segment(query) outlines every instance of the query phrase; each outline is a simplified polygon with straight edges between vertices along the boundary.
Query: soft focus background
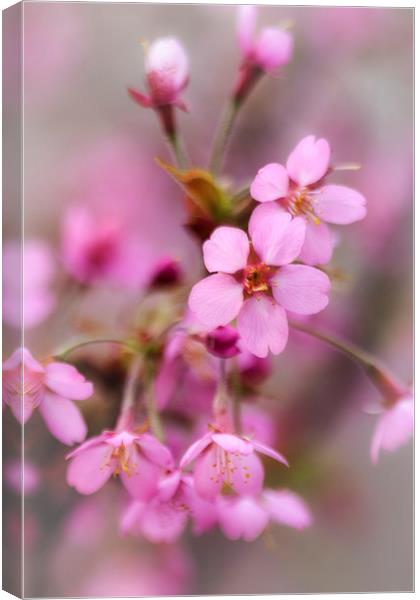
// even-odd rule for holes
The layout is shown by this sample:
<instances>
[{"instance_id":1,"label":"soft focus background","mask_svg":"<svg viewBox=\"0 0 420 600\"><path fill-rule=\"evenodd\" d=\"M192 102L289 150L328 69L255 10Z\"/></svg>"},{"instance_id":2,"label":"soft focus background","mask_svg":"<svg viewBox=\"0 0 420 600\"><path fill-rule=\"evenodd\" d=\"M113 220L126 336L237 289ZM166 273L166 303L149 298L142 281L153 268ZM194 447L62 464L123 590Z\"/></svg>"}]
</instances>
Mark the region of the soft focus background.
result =
<instances>
[{"instance_id":1,"label":"soft focus background","mask_svg":"<svg viewBox=\"0 0 420 600\"><path fill-rule=\"evenodd\" d=\"M289 474L273 469L271 481L292 486L306 497L314 510L315 525L304 533L279 528L252 544L228 542L217 532L198 538L187 536L177 547L154 547L139 539L118 537L117 514L121 499L112 484L90 498L82 498L65 485L65 448L51 438L36 414L25 429L25 457L34 479L25 501L25 596L45 596L409 591L413 585L413 496L412 447L405 447L396 454L382 456L375 468L369 461L369 445L376 418L363 410L377 399L377 392L352 363L311 339L295 333L264 390L277 424L277 446L287 452L293 466ZM143 50L138 40L170 35L181 39L191 59L191 81L185 95L191 113L178 117L187 148L196 165L204 165L223 103L233 83L239 59L235 38L235 6L38 3L24 4L24 161L25 239L42 238L54 250L54 308L47 320L27 329L25 343L37 357L51 353L79 328L96 331L99 320L116 329L127 302L135 302L135 291L98 289L78 300L76 317L70 291L60 294L65 279L60 251L60 232L68 207L79 203L124 225L153 258L168 254L179 259L188 282L199 275L201 256L197 244L182 226L184 215L179 189L158 169L153 157L169 158L154 113L139 108L127 96L126 85L143 86ZM284 162L290 150L304 135L313 134L330 140L334 162L361 162L361 171L337 174L333 180L359 189L368 199L368 216L363 222L338 230L340 243L331 266L337 273L330 307L314 320L382 357L408 383L412 377L412 13L411 9L260 7L260 26L291 21L295 39L295 57L278 78L265 78L243 108L232 141L225 171L241 187L267 162ZM87 406L85 415L90 425L96 410L105 427L112 426L112 410L106 400L113 375ZM9 536L17 536L17 495L7 508ZM14 239L20 230L13 211L4 215L7 242ZM7 410L10 459L17 450L12 440L19 428ZM6 325L5 357L14 350L13 328ZM12 91L3 101L14 102Z\"/></svg>"}]
</instances>

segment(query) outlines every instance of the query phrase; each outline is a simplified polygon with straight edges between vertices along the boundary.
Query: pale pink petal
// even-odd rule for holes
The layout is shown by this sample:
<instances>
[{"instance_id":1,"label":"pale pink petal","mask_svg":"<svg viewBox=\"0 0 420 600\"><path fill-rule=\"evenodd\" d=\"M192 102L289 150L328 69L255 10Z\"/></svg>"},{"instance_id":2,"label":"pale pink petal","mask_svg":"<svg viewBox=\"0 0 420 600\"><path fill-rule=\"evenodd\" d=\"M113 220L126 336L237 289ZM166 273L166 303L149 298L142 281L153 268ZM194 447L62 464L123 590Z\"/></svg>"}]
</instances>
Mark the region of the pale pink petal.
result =
<instances>
[{"instance_id":1,"label":"pale pink petal","mask_svg":"<svg viewBox=\"0 0 420 600\"><path fill-rule=\"evenodd\" d=\"M47 364L45 371L45 385L57 394L71 400L84 400L90 397L93 393L93 386L91 382L87 381L83 375L73 366L65 363L55 362Z\"/></svg>"},{"instance_id":2,"label":"pale pink petal","mask_svg":"<svg viewBox=\"0 0 420 600\"><path fill-rule=\"evenodd\" d=\"M270 350L274 354L278 354L282 352L287 342L288 334L288 326L285 311L269 297L261 295L262 296L254 296L245 302L237 320L237 327L241 337L244 347L250 352L261 358L265 358Z\"/></svg>"},{"instance_id":3,"label":"pale pink petal","mask_svg":"<svg viewBox=\"0 0 420 600\"><path fill-rule=\"evenodd\" d=\"M229 469L225 477L226 483L230 484L234 491L240 495L258 495L261 493L264 479L264 468L260 459L254 452L248 455L232 454L232 453L228 455L230 462L228 465Z\"/></svg>"},{"instance_id":4,"label":"pale pink petal","mask_svg":"<svg viewBox=\"0 0 420 600\"><path fill-rule=\"evenodd\" d=\"M136 441L145 456L151 461L164 468L169 469L173 468L173 458L169 449L152 435L147 433L142 434Z\"/></svg>"},{"instance_id":5,"label":"pale pink petal","mask_svg":"<svg viewBox=\"0 0 420 600\"><path fill-rule=\"evenodd\" d=\"M84 420L79 410L73 403L73 402L54 393L46 392L40 405L39 410L51 434L64 444L72 445L76 442L80 443L85 439L87 432L87 428Z\"/></svg>"},{"instance_id":6,"label":"pale pink petal","mask_svg":"<svg viewBox=\"0 0 420 600\"><path fill-rule=\"evenodd\" d=\"M274 449L256 440L252 440L251 443L255 450L265 455L270 457L287 466L289 466L286 458L281 454Z\"/></svg>"},{"instance_id":7,"label":"pale pink petal","mask_svg":"<svg viewBox=\"0 0 420 600\"><path fill-rule=\"evenodd\" d=\"M147 504L143 502L138 501L134 501L130 503L130 504L125 512L124 512L120 521L119 530L122 535L125 535L131 532L133 533L137 533L139 529L139 521L146 509Z\"/></svg>"},{"instance_id":8,"label":"pale pink petal","mask_svg":"<svg viewBox=\"0 0 420 600\"><path fill-rule=\"evenodd\" d=\"M212 447L206 451L197 458L194 470L194 486L197 493L206 500L211 501L215 499L223 486L224 480L217 468L217 458L216 449L213 444Z\"/></svg>"},{"instance_id":9,"label":"pale pink petal","mask_svg":"<svg viewBox=\"0 0 420 600\"><path fill-rule=\"evenodd\" d=\"M231 540L243 539L246 541L253 541L262 533L268 523L269 517L267 513L255 498L245 496L235 499L220 499L217 504L220 528L226 537Z\"/></svg>"},{"instance_id":10,"label":"pale pink petal","mask_svg":"<svg viewBox=\"0 0 420 600\"><path fill-rule=\"evenodd\" d=\"M325 308L329 302L328 295L331 286L330 281L327 275L318 269L304 265L286 265L280 269L276 275L272 278L271 282L273 294L277 302L285 309L301 314L316 314Z\"/></svg>"},{"instance_id":11,"label":"pale pink petal","mask_svg":"<svg viewBox=\"0 0 420 600\"><path fill-rule=\"evenodd\" d=\"M211 328L229 324L238 314L243 303L243 286L234 279L231 275L223 274L214 274L202 280L193 286L189 298L189 307L191 310L203 324Z\"/></svg>"},{"instance_id":12,"label":"pale pink petal","mask_svg":"<svg viewBox=\"0 0 420 600\"><path fill-rule=\"evenodd\" d=\"M246 266L250 248L248 237L243 231L235 227L222 226L215 229L210 238L203 244L203 253L205 266L209 272L217 272L219 271L232 274Z\"/></svg>"},{"instance_id":13,"label":"pale pink petal","mask_svg":"<svg viewBox=\"0 0 420 600\"><path fill-rule=\"evenodd\" d=\"M213 527L217 522L218 518L216 506L213 502L210 502L201 497L196 491L194 487L193 480L190 478L184 478L184 492L187 504L191 512L193 523L193 532L195 535L199 535L213 528Z\"/></svg>"},{"instance_id":14,"label":"pale pink petal","mask_svg":"<svg viewBox=\"0 0 420 600\"><path fill-rule=\"evenodd\" d=\"M229 452L237 452L241 454L245 455L249 454L253 452L253 446L250 442L232 434L218 433L212 435L212 440L219 446L223 449Z\"/></svg>"},{"instance_id":15,"label":"pale pink petal","mask_svg":"<svg viewBox=\"0 0 420 600\"><path fill-rule=\"evenodd\" d=\"M306 502L298 495L288 490L281 490L277 491L271 490L265 490L263 494L263 503L269 514L272 519L277 522L294 528L299 530L303 530L312 524L312 514Z\"/></svg>"},{"instance_id":16,"label":"pale pink petal","mask_svg":"<svg viewBox=\"0 0 420 600\"><path fill-rule=\"evenodd\" d=\"M124 486L131 496L137 500L144 501L150 500L156 493L158 489L160 471L159 467L148 460L142 457L140 453L132 450L129 455L129 459L128 472L120 471L120 478Z\"/></svg>"},{"instance_id":17,"label":"pale pink petal","mask_svg":"<svg viewBox=\"0 0 420 600\"><path fill-rule=\"evenodd\" d=\"M302 186L306 186L314 183L321 179L326 174L330 161L330 148L328 142L324 139L316 139L314 135L310 135L301 140L290 154L287 161L287 170L290 177L297 183Z\"/></svg>"},{"instance_id":18,"label":"pale pink petal","mask_svg":"<svg viewBox=\"0 0 420 600\"><path fill-rule=\"evenodd\" d=\"M379 419L373 437L371 445L371 461L376 464L381 449L389 452L393 452L409 441L413 434L414 426L414 402L410 399L401 401L391 408L386 410Z\"/></svg>"},{"instance_id":19,"label":"pale pink petal","mask_svg":"<svg viewBox=\"0 0 420 600\"><path fill-rule=\"evenodd\" d=\"M189 464L195 460L209 445L212 441L212 436L210 432L192 444L187 450L182 457L180 461L180 468L185 468Z\"/></svg>"},{"instance_id":20,"label":"pale pink petal","mask_svg":"<svg viewBox=\"0 0 420 600\"><path fill-rule=\"evenodd\" d=\"M170 104L178 100L178 95L183 89L187 83L188 79L188 58L181 44L174 38L163 38L155 41L148 50L146 57L146 65L147 77L151 95L154 105L161 105Z\"/></svg>"},{"instance_id":21,"label":"pale pink petal","mask_svg":"<svg viewBox=\"0 0 420 600\"><path fill-rule=\"evenodd\" d=\"M278 28L264 28L255 43L254 56L255 61L264 71L271 72L286 64L290 61L293 49L293 37L289 32Z\"/></svg>"},{"instance_id":22,"label":"pale pink petal","mask_svg":"<svg viewBox=\"0 0 420 600\"><path fill-rule=\"evenodd\" d=\"M262 204L255 209L251 217L249 227L251 237L254 248L258 255L265 264L275 266L280 266L291 262L296 259L300 252L305 238L305 221L301 218L292 218L291 215L275 205Z\"/></svg>"},{"instance_id":23,"label":"pale pink petal","mask_svg":"<svg viewBox=\"0 0 420 600\"><path fill-rule=\"evenodd\" d=\"M65 456L66 460L71 459L83 453L87 450L96 446L104 444L108 436L109 432L104 432L97 436L90 438L75 449L70 452Z\"/></svg>"},{"instance_id":24,"label":"pale pink petal","mask_svg":"<svg viewBox=\"0 0 420 600\"><path fill-rule=\"evenodd\" d=\"M256 22L256 7L251 5L239 6L238 12L237 27L237 36L240 49L244 58L247 58L253 49L253 39Z\"/></svg>"},{"instance_id":25,"label":"pale pink petal","mask_svg":"<svg viewBox=\"0 0 420 600\"><path fill-rule=\"evenodd\" d=\"M342 225L352 223L363 219L366 215L366 201L363 195L356 191L345 186L337 185L327 185L319 190L315 197L314 206L317 215L324 221L329 223Z\"/></svg>"},{"instance_id":26,"label":"pale pink petal","mask_svg":"<svg viewBox=\"0 0 420 600\"><path fill-rule=\"evenodd\" d=\"M153 543L173 543L181 536L186 526L188 518L188 511L186 507L182 507L176 504L154 501L147 508L141 520L140 527L142 533L146 539Z\"/></svg>"},{"instance_id":27,"label":"pale pink petal","mask_svg":"<svg viewBox=\"0 0 420 600\"><path fill-rule=\"evenodd\" d=\"M299 257L301 261L309 265L323 265L328 263L331 259L334 246L332 235L327 225L323 223L316 224L309 221L306 226L306 231L305 238Z\"/></svg>"},{"instance_id":28,"label":"pale pink petal","mask_svg":"<svg viewBox=\"0 0 420 600\"><path fill-rule=\"evenodd\" d=\"M40 396L37 400L33 395L25 394L23 398L20 394L9 394L7 399L7 403L9 406L12 413L21 425L27 422L31 416L34 410L40 403Z\"/></svg>"},{"instance_id":29,"label":"pale pink petal","mask_svg":"<svg viewBox=\"0 0 420 600\"><path fill-rule=\"evenodd\" d=\"M287 171L281 164L275 163L270 163L260 169L251 184L250 191L251 196L260 203L268 202L283 198L287 195L289 184L289 179Z\"/></svg>"},{"instance_id":30,"label":"pale pink petal","mask_svg":"<svg viewBox=\"0 0 420 600\"><path fill-rule=\"evenodd\" d=\"M161 501L169 501L174 495L177 491L180 485L181 481L181 471L177 470L173 472L163 476L160 478L158 486L158 496Z\"/></svg>"},{"instance_id":31,"label":"pale pink petal","mask_svg":"<svg viewBox=\"0 0 420 600\"><path fill-rule=\"evenodd\" d=\"M79 493L87 495L94 493L102 487L111 476L114 470L114 464L111 458L111 451L109 447L103 444L100 444L89 448L72 458L67 470L67 483L76 489Z\"/></svg>"}]
</instances>

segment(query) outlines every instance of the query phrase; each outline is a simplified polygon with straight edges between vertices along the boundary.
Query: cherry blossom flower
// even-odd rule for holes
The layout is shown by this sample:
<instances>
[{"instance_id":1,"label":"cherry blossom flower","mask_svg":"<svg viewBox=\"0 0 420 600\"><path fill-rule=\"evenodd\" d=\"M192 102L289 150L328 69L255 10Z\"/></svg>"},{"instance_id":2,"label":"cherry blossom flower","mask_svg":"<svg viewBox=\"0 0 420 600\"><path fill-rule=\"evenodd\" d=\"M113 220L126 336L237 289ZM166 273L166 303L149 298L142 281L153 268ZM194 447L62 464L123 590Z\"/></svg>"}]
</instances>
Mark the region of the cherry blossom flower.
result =
<instances>
[{"instance_id":1,"label":"cherry blossom flower","mask_svg":"<svg viewBox=\"0 0 420 600\"><path fill-rule=\"evenodd\" d=\"M204 261L207 269L213 274L199 282L192 288L189 299L189 306L199 320L208 327L216 327L226 325L237 318L237 326L243 347L258 357L266 357L269 351L276 355L283 351L288 337L288 326L285 309L302 314L314 314L327 307L330 285L329 278L321 271L305 265L290 264L300 253L305 234L305 227L303 218L292 219L290 214L280 210L267 218L267 214L254 211L249 224L249 230L252 246L243 230L224 226L217 228L203 246Z\"/></svg>"},{"instance_id":2,"label":"cherry blossom flower","mask_svg":"<svg viewBox=\"0 0 420 600\"><path fill-rule=\"evenodd\" d=\"M105 431L98 436L91 438L67 456L70 461L67 472L67 482L80 493L88 495L97 491L109 480L112 475L119 475L124 486L133 497L142 500L151 498L157 491L160 474L162 469L171 469L173 465L173 460L169 449L158 441L154 436L148 433L135 433L123 430L118 432L110 431Z\"/></svg>"},{"instance_id":3,"label":"cherry blossom flower","mask_svg":"<svg viewBox=\"0 0 420 600\"><path fill-rule=\"evenodd\" d=\"M372 463L376 464L381 450L388 452L394 452L409 441L413 435L414 427L414 400L412 390L407 388L401 390L400 395L386 406L378 420L372 439L370 452Z\"/></svg>"},{"instance_id":4,"label":"cherry blossom flower","mask_svg":"<svg viewBox=\"0 0 420 600\"><path fill-rule=\"evenodd\" d=\"M145 62L147 82L149 91L149 95L144 94L133 88L129 88L130 96L139 104L144 107L157 108L172 105L174 105L186 111L185 103L181 100L180 95L187 85L189 76L188 67L188 58L181 44L174 38L162 38L155 41L146 51L146 57Z\"/></svg>"},{"instance_id":5,"label":"cherry blossom flower","mask_svg":"<svg viewBox=\"0 0 420 600\"><path fill-rule=\"evenodd\" d=\"M40 239L25 240L23 247L20 241L10 240L4 244L3 255L3 317L6 323L14 327L29 329L38 325L47 318L54 308L56 303L56 296L52 289L52 281L55 274L55 266L52 251L49 245Z\"/></svg>"},{"instance_id":6,"label":"cherry blossom flower","mask_svg":"<svg viewBox=\"0 0 420 600\"><path fill-rule=\"evenodd\" d=\"M93 386L73 366L59 362L50 362L44 365L35 360L28 349L22 348L16 350L8 360L3 363L3 393L4 401L10 408L17 420L22 424L27 422L35 408L38 409L51 434L64 444L71 445L76 442L80 442L85 438L87 430L84 420L72 400L78 401L88 399L93 394Z\"/></svg>"},{"instance_id":7,"label":"cherry blossom flower","mask_svg":"<svg viewBox=\"0 0 420 600\"><path fill-rule=\"evenodd\" d=\"M293 39L290 33L280 28L268 27L263 29L259 35L255 37L257 10L256 6L246 5L248 6L241 6L239 10L237 26L237 35L243 63L247 64L252 64L269 73L273 73L280 67L289 62L293 48Z\"/></svg>"},{"instance_id":8,"label":"cherry blossom flower","mask_svg":"<svg viewBox=\"0 0 420 600\"><path fill-rule=\"evenodd\" d=\"M288 157L286 167L278 163L270 163L259 170L251 185L251 194L254 199L264 204L255 210L258 215L265 214L268 218L280 210L286 210L294 217L303 217L306 225L305 239L299 257L304 262L311 265L328 263L331 258L334 244L331 233L326 223L342 225L349 224L363 219L366 215L365 198L358 192L345 186L337 185L324 185L324 180L330 171L330 147L326 139L317 139L312 134L300 141Z\"/></svg>"},{"instance_id":9,"label":"cherry blossom flower","mask_svg":"<svg viewBox=\"0 0 420 600\"><path fill-rule=\"evenodd\" d=\"M255 452L259 452L273 458L282 464L289 465L283 456L273 449L260 442L229 433L223 433L215 430L208 432L189 447L181 459L180 468L184 468L195 461L194 476L194 484L196 492L207 500L214 500L225 486L241 495L258 495L262 489L264 474L263 465Z\"/></svg>"},{"instance_id":10,"label":"cherry blossom flower","mask_svg":"<svg viewBox=\"0 0 420 600\"><path fill-rule=\"evenodd\" d=\"M217 506L220 526L222 531L227 538L232 540L243 539L247 541L253 541L261 534L271 520L279 524L286 525L301 531L312 524L312 517L310 509L301 497L288 490L273 490L267 489L258 497L253 496L221 497L217 499Z\"/></svg>"},{"instance_id":11,"label":"cherry blossom flower","mask_svg":"<svg viewBox=\"0 0 420 600\"><path fill-rule=\"evenodd\" d=\"M120 531L125 534L129 532L141 535L153 543L173 543L183 534L190 515L193 519L195 533L207 531L217 522L217 513L215 505L198 496L194 489L192 478L177 470L162 477L159 483L157 494L148 502L143 502L136 500L131 503L121 519Z\"/></svg>"}]
</instances>

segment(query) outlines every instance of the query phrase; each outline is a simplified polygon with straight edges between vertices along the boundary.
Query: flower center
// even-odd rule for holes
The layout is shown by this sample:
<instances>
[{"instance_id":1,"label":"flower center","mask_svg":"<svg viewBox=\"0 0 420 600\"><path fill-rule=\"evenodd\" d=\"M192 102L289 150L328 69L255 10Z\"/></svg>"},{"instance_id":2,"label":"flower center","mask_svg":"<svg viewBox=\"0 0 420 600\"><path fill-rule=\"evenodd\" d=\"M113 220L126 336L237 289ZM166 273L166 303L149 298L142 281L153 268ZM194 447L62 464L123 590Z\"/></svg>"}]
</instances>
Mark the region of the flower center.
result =
<instances>
[{"instance_id":1,"label":"flower center","mask_svg":"<svg viewBox=\"0 0 420 600\"><path fill-rule=\"evenodd\" d=\"M268 291L269 285L270 267L263 263L248 265L244 270L244 279L243 283L245 288L246 293L251 295L254 293Z\"/></svg>"},{"instance_id":2,"label":"flower center","mask_svg":"<svg viewBox=\"0 0 420 600\"><path fill-rule=\"evenodd\" d=\"M111 455L111 459L116 459L116 465L114 471L114 475L118 475L122 472L126 473L129 477L136 473L136 466L130 459L128 448L122 444L114 449Z\"/></svg>"},{"instance_id":3,"label":"flower center","mask_svg":"<svg viewBox=\"0 0 420 600\"><path fill-rule=\"evenodd\" d=\"M320 224L320 220L316 214L313 205L314 199L306 188L302 188L294 191L287 199L287 208L291 215L295 217L298 216L303 216L313 221L313 223L318 225Z\"/></svg>"}]
</instances>

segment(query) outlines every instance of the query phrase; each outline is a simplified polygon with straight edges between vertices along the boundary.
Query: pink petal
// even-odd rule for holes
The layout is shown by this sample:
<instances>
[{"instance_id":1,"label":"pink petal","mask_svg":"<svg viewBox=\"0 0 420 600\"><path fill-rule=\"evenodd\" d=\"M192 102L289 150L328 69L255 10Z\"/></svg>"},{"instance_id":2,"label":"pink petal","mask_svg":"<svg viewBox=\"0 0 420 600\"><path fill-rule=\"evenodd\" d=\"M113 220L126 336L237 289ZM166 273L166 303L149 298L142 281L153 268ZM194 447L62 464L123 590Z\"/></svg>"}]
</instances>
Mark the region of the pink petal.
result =
<instances>
[{"instance_id":1,"label":"pink petal","mask_svg":"<svg viewBox=\"0 0 420 600\"><path fill-rule=\"evenodd\" d=\"M278 354L282 352L287 342L288 334L288 327L286 315L284 310L270 298L263 295L251 297L245 302L237 320L237 326L244 347L250 352L261 358L265 358L270 350L274 354Z\"/></svg>"},{"instance_id":2,"label":"pink petal","mask_svg":"<svg viewBox=\"0 0 420 600\"><path fill-rule=\"evenodd\" d=\"M124 486L131 496L137 500L144 501L150 500L157 493L160 472L160 468L148 460L142 457L139 452L132 450L129 455L129 468L128 473L124 471L120 471L120 478Z\"/></svg>"},{"instance_id":3,"label":"pink petal","mask_svg":"<svg viewBox=\"0 0 420 600\"><path fill-rule=\"evenodd\" d=\"M187 450L182 457L180 461L180 468L182 469L195 460L209 445L212 441L212 437L211 433L207 433L207 434L192 444Z\"/></svg>"},{"instance_id":4,"label":"pink petal","mask_svg":"<svg viewBox=\"0 0 420 600\"><path fill-rule=\"evenodd\" d=\"M85 439L87 432L87 428L83 418L79 410L73 403L73 402L54 393L46 392L40 405L39 410L51 434L64 444L72 445L76 442L80 443Z\"/></svg>"},{"instance_id":5,"label":"pink petal","mask_svg":"<svg viewBox=\"0 0 420 600\"><path fill-rule=\"evenodd\" d=\"M231 434L218 433L211 436L213 441L219 446L223 449L229 452L237 452L241 454L245 455L249 454L253 452L253 446L250 442L239 437L235 435Z\"/></svg>"},{"instance_id":6,"label":"pink petal","mask_svg":"<svg viewBox=\"0 0 420 600\"><path fill-rule=\"evenodd\" d=\"M181 481L181 473L178 469L168 475L162 476L160 479L158 486L158 493L160 501L169 501L174 495L177 491L180 485Z\"/></svg>"},{"instance_id":7,"label":"pink petal","mask_svg":"<svg viewBox=\"0 0 420 600\"><path fill-rule=\"evenodd\" d=\"M111 458L111 452L109 447L103 444L101 444L87 449L74 457L71 461L67 470L67 483L76 489L79 493L87 495L94 493L102 487L111 476L114 470L114 464Z\"/></svg>"},{"instance_id":8,"label":"pink petal","mask_svg":"<svg viewBox=\"0 0 420 600\"><path fill-rule=\"evenodd\" d=\"M146 70L148 74L153 73L158 73L166 87L179 91L184 87L188 76L188 57L183 47L177 39L173 38L162 38L153 42L147 52L146 59Z\"/></svg>"},{"instance_id":9,"label":"pink petal","mask_svg":"<svg viewBox=\"0 0 420 600\"><path fill-rule=\"evenodd\" d=\"M131 532L137 533L139 528L139 521L146 509L147 505L146 503L138 501L132 501L124 513L121 519L120 523L119 530L122 535L125 535Z\"/></svg>"},{"instance_id":10,"label":"pink petal","mask_svg":"<svg viewBox=\"0 0 420 600\"><path fill-rule=\"evenodd\" d=\"M287 161L287 170L291 178L297 183L302 186L306 186L314 183L318 181L326 174L330 161L330 148L328 142L324 139L316 139L314 135L310 135L301 140L290 154Z\"/></svg>"},{"instance_id":11,"label":"pink petal","mask_svg":"<svg viewBox=\"0 0 420 600\"><path fill-rule=\"evenodd\" d=\"M71 400L84 400L90 397L93 393L93 386L91 382L87 381L83 375L79 373L77 369L71 365L64 363L54 362L48 364L45 369L45 385L57 394Z\"/></svg>"},{"instance_id":12,"label":"pink petal","mask_svg":"<svg viewBox=\"0 0 420 600\"><path fill-rule=\"evenodd\" d=\"M144 432L136 441L143 453L147 458L147 459L164 468L169 469L173 468L173 458L169 449L152 435Z\"/></svg>"},{"instance_id":13,"label":"pink petal","mask_svg":"<svg viewBox=\"0 0 420 600\"><path fill-rule=\"evenodd\" d=\"M301 314L316 314L325 308L329 302L328 295L331 286L330 281L327 275L318 269L304 265L286 265L280 269L276 275L271 280L273 294L277 302L285 309Z\"/></svg>"},{"instance_id":14,"label":"pink petal","mask_svg":"<svg viewBox=\"0 0 420 600\"><path fill-rule=\"evenodd\" d=\"M301 218L292 218L291 215L275 204L262 204L256 208L250 218L249 229L255 251L266 265L279 266L289 263L296 259L300 252L305 238L305 221Z\"/></svg>"},{"instance_id":15,"label":"pink petal","mask_svg":"<svg viewBox=\"0 0 420 600\"><path fill-rule=\"evenodd\" d=\"M307 221L305 238L299 257L301 261L309 265L323 265L328 263L331 259L333 251L333 240L328 226L324 223L315 224Z\"/></svg>"},{"instance_id":16,"label":"pink petal","mask_svg":"<svg viewBox=\"0 0 420 600\"><path fill-rule=\"evenodd\" d=\"M287 459L281 454L272 448L262 443L252 439L251 443L255 450L276 460L284 465L289 466Z\"/></svg>"},{"instance_id":17,"label":"pink petal","mask_svg":"<svg viewBox=\"0 0 420 600\"><path fill-rule=\"evenodd\" d=\"M248 237L243 231L237 228L223 226L216 229L212 234L209 240L204 243L203 248L204 263L209 272L217 272L219 271L232 274L246 266L250 248Z\"/></svg>"},{"instance_id":18,"label":"pink petal","mask_svg":"<svg viewBox=\"0 0 420 600\"><path fill-rule=\"evenodd\" d=\"M366 215L366 201L363 195L356 191L345 186L335 185L327 185L319 190L319 192L315 197L314 205L317 215L323 220L329 223L343 225L352 223L363 219Z\"/></svg>"},{"instance_id":19,"label":"pink petal","mask_svg":"<svg viewBox=\"0 0 420 600\"><path fill-rule=\"evenodd\" d=\"M177 504L154 501L147 508L141 520L141 531L145 538L154 543L173 543L181 536L186 526L188 518L188 510L184 507L178 506Z\"/></svg>"},{"instance_id":20,"label":"pink petal","mask_svg":"<svg viewBox=\"0 0 420 600\"><path fill-rule=\"evenodd\" d=\"M224 480L217 469L217 459L216 448L214 445L209 449L207 450L197 458L194 470L194 487L197 493L206 500L211 501L215 499L223 486Z\"/></svg>"},{"instance_id":21,"label":"pink petal","mask_svg":"<svg viewBox=\"0 0 420 600\"><path fill-rule=\"evenodd\" d=\"M256 22L256 7L251 5L246 5L244 6L240 6L238 10L237 29L237 36L240 49L243 57L246 58L253 51L253 39Z\"/></svg>"},{"instance_id":22,"label":"pink petal","mask_svg":"<svg viewBox=\"0 0 420 600\"><path fill-rule=\"evenodd\" d=\"M189 298L189 308L203 324L211 328L229 324L238 314L243 303L243 286L235 280L232 276L225 274L214 274L202 280L193 286Z\"/></svg>"},{"instance_id":23,"label":"pink petal","mask_svg":"<svg viewBox=\"0 0 420 600\"><path fill-rule=\"evenodd\" d=\"M216 524L218 519L217 510L215 504L206 500L196 493L192 480L184 478L184 492L187 504L191 512L193 523L193 532L195 535L199 535L211 529Z\"/></svg>"},{"instance_id":24,"label":"pink petal","mask_svg":"<svg viewBox=\"0 0 420 600\"><path fill-rule=\"evenodd\" d=\"M271 490L266 490L263 494L263 503L269 514L272 519L281 524L287 525L301 531L312 524L312 515L308 506L300 496L288 490L281 490L277 491Z\"/></svg>"},{"instance_id":25,"label":"pink petal","mask_svg":"<svg viewBox=\"0 0 420 600\"><path fill-rule=\"evenodd\" d=\"M289 184L289 179L287 171L281 164L275 163L270 163L260 169L251 184L250 191L252 197L259 202L268 202L283 198L287 195Z\"/></svg>"},{"instance_id":26,"label":"pink petal","mask_svg":"<svg viewBox=\"0 0 420 600\"><path fill-rule=\"evenodd\" d=\"M393 408L387 409L379 419L374 433L371 445L371 460L375 465L378 459L380 450L382 449L388 452L394 452L407 442L412 437L414 428L414 405L412 399L399 401Z\"/></svg>"},{"instance_id":27,"label":"pink petal","mask_svg":"<svg viewBox=\"0 0 420 600\"><path fill-rule=\"evenodd\" d=\"M248 455L232 454L227 455L230 461L230 471L224 480L230 484L235 492L240 495L253 495L257 496L261 493L264 479L264 468L260 459L254 452Z\"/></svg>"},{"instance_id":28,"label":"pink petal","mask_svg":"<svg viewBox=\"0 0 420 600\"><path fill-rule=\"evenodd\" d=\"M260 535L267 525L269 518L268 514L254 498L245 496L235 499L220 499L217 504L220 526L222 531L227 538L231 540L237 540L242 538L246 541L253 541Z\"/></svg>"},{"instance_id":29,"label":"pink petal","mask_svg":"<svg viewBox=\"0 0 420 600\"><path fill-rule=\"evenodd\" d=\"M254 56L255 62L263 69L268 72L273 72L290 61L293 49L293 36L288 32L278 28L265 28L258 37L257 41L255 45Z\"/></svg>"}]
</instances>

